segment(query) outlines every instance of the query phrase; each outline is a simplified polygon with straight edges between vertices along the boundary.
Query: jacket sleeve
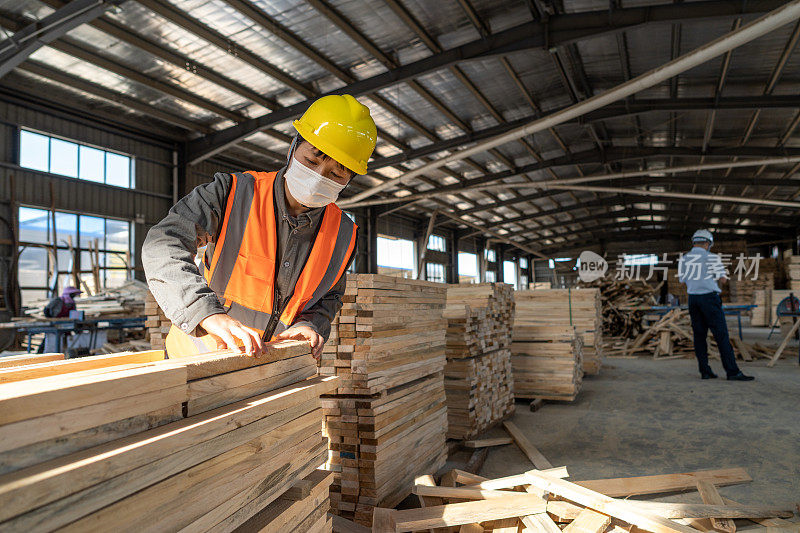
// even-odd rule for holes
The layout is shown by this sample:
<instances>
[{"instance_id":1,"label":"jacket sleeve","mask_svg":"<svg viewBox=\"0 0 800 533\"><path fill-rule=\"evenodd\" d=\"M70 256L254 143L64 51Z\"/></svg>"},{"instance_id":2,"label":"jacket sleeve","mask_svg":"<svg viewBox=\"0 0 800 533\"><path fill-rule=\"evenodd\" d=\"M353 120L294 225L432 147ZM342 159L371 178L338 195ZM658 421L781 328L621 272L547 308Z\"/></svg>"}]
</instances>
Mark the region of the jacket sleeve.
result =
<instances>
[{"instance_id":1,"label":"jacket sleeve","mask_svg":"<svg viewBox=\"0 0 800 533\"><path fill-rule=\"evenodd\" d=\"M196 330L199 323L209 315L226 312L224 308L201 274L194 261L198 247L205 245L216 237L223 217L228 194L231 189L232 175L218 172L212 182L197 187L172 207L166 217L150 229L142 247L142 262L149 287L155 299L168 318L185 332L191 334L199 334Z\"/></svg>"},{"instance_id":2,"label":"jacket sleeve","mask_svg":"<svg viewBox=\"0 0 800 533\"><path fill-rule=\"evenodd\" d=\"M331 330L331 322L342 307L342 298L344 294L346 282L346 274L343 274L337 283L315 304L305 312L300 314L295 320L291 327L303 325L311 328L319 334L327 343ZM356 248L354 248L348 263L346 270L349 269L356 255Z\"/></svg>"}]
</instances>

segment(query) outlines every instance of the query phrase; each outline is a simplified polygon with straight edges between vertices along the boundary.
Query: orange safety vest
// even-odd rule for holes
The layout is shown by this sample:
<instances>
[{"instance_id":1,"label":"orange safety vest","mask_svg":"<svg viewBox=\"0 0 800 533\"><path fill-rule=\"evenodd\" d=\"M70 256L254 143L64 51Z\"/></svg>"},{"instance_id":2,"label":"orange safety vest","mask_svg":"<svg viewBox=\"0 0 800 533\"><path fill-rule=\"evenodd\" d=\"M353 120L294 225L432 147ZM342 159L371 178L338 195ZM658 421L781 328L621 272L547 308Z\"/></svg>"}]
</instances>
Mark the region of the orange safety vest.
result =
<instances>
[{"instance_id":1,"label":"orange safety vest","mask_svg":"<svg viewBox=\"0 0 800 533\"><path fill-rule=\"evenodd\" d=\"M299 276L290 299L281 311L275 292L277 241L277 226L274 199L274 186L277 172L248 172L234 174L218 239L207 246L203 264L204 275L208 284L226 308L230 316L272 338L290 327L298 315L318 302L341 278L355 248L357 225L336 206L330 203L325 209L320 226L307 260ZM192 337L173 324L166 339L167 352L171 358L217 350L216 341L210 336Z\"/></svg>"}]
</instances>

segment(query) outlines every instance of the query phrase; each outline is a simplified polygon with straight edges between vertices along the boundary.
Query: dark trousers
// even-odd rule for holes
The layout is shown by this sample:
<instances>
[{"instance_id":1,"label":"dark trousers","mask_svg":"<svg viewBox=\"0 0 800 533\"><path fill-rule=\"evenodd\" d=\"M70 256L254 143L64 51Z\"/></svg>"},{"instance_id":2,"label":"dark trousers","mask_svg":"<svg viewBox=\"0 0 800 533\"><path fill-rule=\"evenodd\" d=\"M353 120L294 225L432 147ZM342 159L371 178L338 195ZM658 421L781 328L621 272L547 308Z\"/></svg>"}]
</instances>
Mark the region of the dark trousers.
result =
<instances>
[{"instance_id":1,"label":"dark trousers","mask_svg":"<svg viewBox=\"0 0 800 533\"><path fill-rule=\"evenodd\" d=\"M711 369L708 363L708 357L707 334L710 329L715 339L720 353L722 364L728 376L732 376L740 373L731 344L720 295L715 292L705 294L688 296L688 305L693 333L694 347L700 373L705 374L711 373Z\"/></svg>"}]
</instances>

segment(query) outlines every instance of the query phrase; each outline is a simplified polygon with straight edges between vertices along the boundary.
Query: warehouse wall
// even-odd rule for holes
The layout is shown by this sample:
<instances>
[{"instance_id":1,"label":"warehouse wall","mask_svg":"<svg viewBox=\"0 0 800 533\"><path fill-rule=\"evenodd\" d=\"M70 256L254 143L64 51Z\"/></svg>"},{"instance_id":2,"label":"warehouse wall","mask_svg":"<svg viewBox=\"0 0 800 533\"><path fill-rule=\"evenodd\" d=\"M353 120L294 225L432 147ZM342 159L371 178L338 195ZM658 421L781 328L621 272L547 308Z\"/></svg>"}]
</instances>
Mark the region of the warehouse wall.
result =
<instances>
[{"instance_id":1,"label":"warehouse wall","mask_svg":"<svg viewBox=\"0 0 800 533\"><path fill-rule=\"evenodd\" d=\"M172 203L173 163L174 145L169 142L146 138L105 125L92 126L78 119L72 120L54 112L0 100L0 203L0 215L8 220L16 220L16 213L12 218L11 201L19 205L50 209L51 205L57 210L134 221L135 265L140 267L138 252L148 229L165 215ZM116 187L18 167L19 129L24 127L77 142L126 153L134 158L135 189ZM3 256L11 256L7 247ZM143 277L139 270L137 277Z\"/></svg>"}]
</instances>

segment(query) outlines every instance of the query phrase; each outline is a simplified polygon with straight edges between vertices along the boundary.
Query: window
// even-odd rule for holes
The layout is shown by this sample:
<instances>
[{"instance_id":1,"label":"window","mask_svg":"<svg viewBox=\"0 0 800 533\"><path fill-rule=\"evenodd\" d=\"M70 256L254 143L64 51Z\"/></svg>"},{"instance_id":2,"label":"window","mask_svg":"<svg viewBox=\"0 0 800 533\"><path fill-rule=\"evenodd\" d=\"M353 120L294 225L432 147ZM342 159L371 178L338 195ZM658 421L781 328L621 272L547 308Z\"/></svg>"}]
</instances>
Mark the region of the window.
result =
<instances>
[{"instance_id":1,"label":"window","mask_svg":"<svg viewBox=\"0 0 800 533\"><path fill-rule=\"evenodd\" d=\"M412 278L416 275L415 252L414 244L412 241L393 237L379 235L377 238L377 247L378 273L400 277Z\"/></svg>"},{"instance_id":2,"label":"window","mask_svg":"<svg viewBox=\"0 0 800 533\"><path fill-rule=\"evenodd\" d=\"M486 282L490 283L496 281L496 273L492 270L487 270L485 274L486 280Z\"/></svg>"},{"instance_id":3,"label":"window","mask_svg":"<svg viewBox=\"0 0 800 533\"><path fill-rule=\"evenodd\" d=\"M458 271L459 283L479 283L478 257L477 254L462 252L458 252Z\"/></svg>"},{"instance_id":4,"label":"window","mask_svg":"<svg viewBox=\"0 0 800 533\"><path fill-rule=\"evenodd\" d=\"M26 130L20 130L20 166L26 168L109 185L128 188L133 187L132 178L133 157L50 136Z\"/></svg>"},{"instance_id":5,"label":"window","mask_svg":"<svg viewBox=\"0 0 800 533\"><path fill-rule=\"evenodd\" d=\"M430 250L442 252L446 252L446 242L444 237L437 235L431 235L428 241L427 249Z\"/></svg>"},{"instance_id":6,"label":"window","mask_svg":"<svg viewBox=\"0 0 800 533\"><path fill-rule=\"evenodd\" d=\"M528 259L526 258L520 258L519 262L521 270L522 269L527 269L529 265L528 263Z\"/></svg>"},{"instance_id":7,"label":"window","mask_svg":"<svg viewBox=\"0 0 800 533\"><path fill-rule=\"evenodd\" d=\"M659 260L657 254L625 254L623 259L623 263L625 266L642 265L654 265L658 264Z\"/></svg>"},{"instance_id":8,"label":"window","mask_svg":"<svg viewBox=\"0 0 800 533\"><path fill-rule=\"evenodd\" d=\"M495 250L491 249L486 249L485 252L485 259L490 262L496 262L496 255Z\"/></svg>"},{"instance_id":9,"label":"window","mask_svg":"<svg viewBox=\"0 0 800 533\"><path fill-rule=\"evenodd\" d=\"M429 281L444 283L446 282L445 273L445 265L438 263L426 263L426 279Z\"/></svg>"},{"instance_id":10,"label":"window","mask_svg":"<svg viewBox=\"0 0 800 533\"><path fill-rule=\"evenodd\" d=\"M511 261L503 261L503 273L504 283L506 283L516 287L517 276L516 275L516 264Z\"/></svg>"},{"instance_id":11,"label":"window","mask_svg":"<svg viewBox=\"0 0 800 533\"><path fill-rule=\"evenodd\" d=\"M77 272L80 281L92 292L96 292L95 271L101 288L117 287L127 282L133 239L131 223L127 221L61 212L55 212L55 226L58 243L55 256L48 251L52 245L53 217L51 211L21 206L18 211L20 247L18 273L23 305L28 305L31 301L46 298L48 286L54 274L58 275L58 289L74 284L72 273ZM74 247L74 253L70 251L70 242Z\"/></svg>"}]
</instances>

